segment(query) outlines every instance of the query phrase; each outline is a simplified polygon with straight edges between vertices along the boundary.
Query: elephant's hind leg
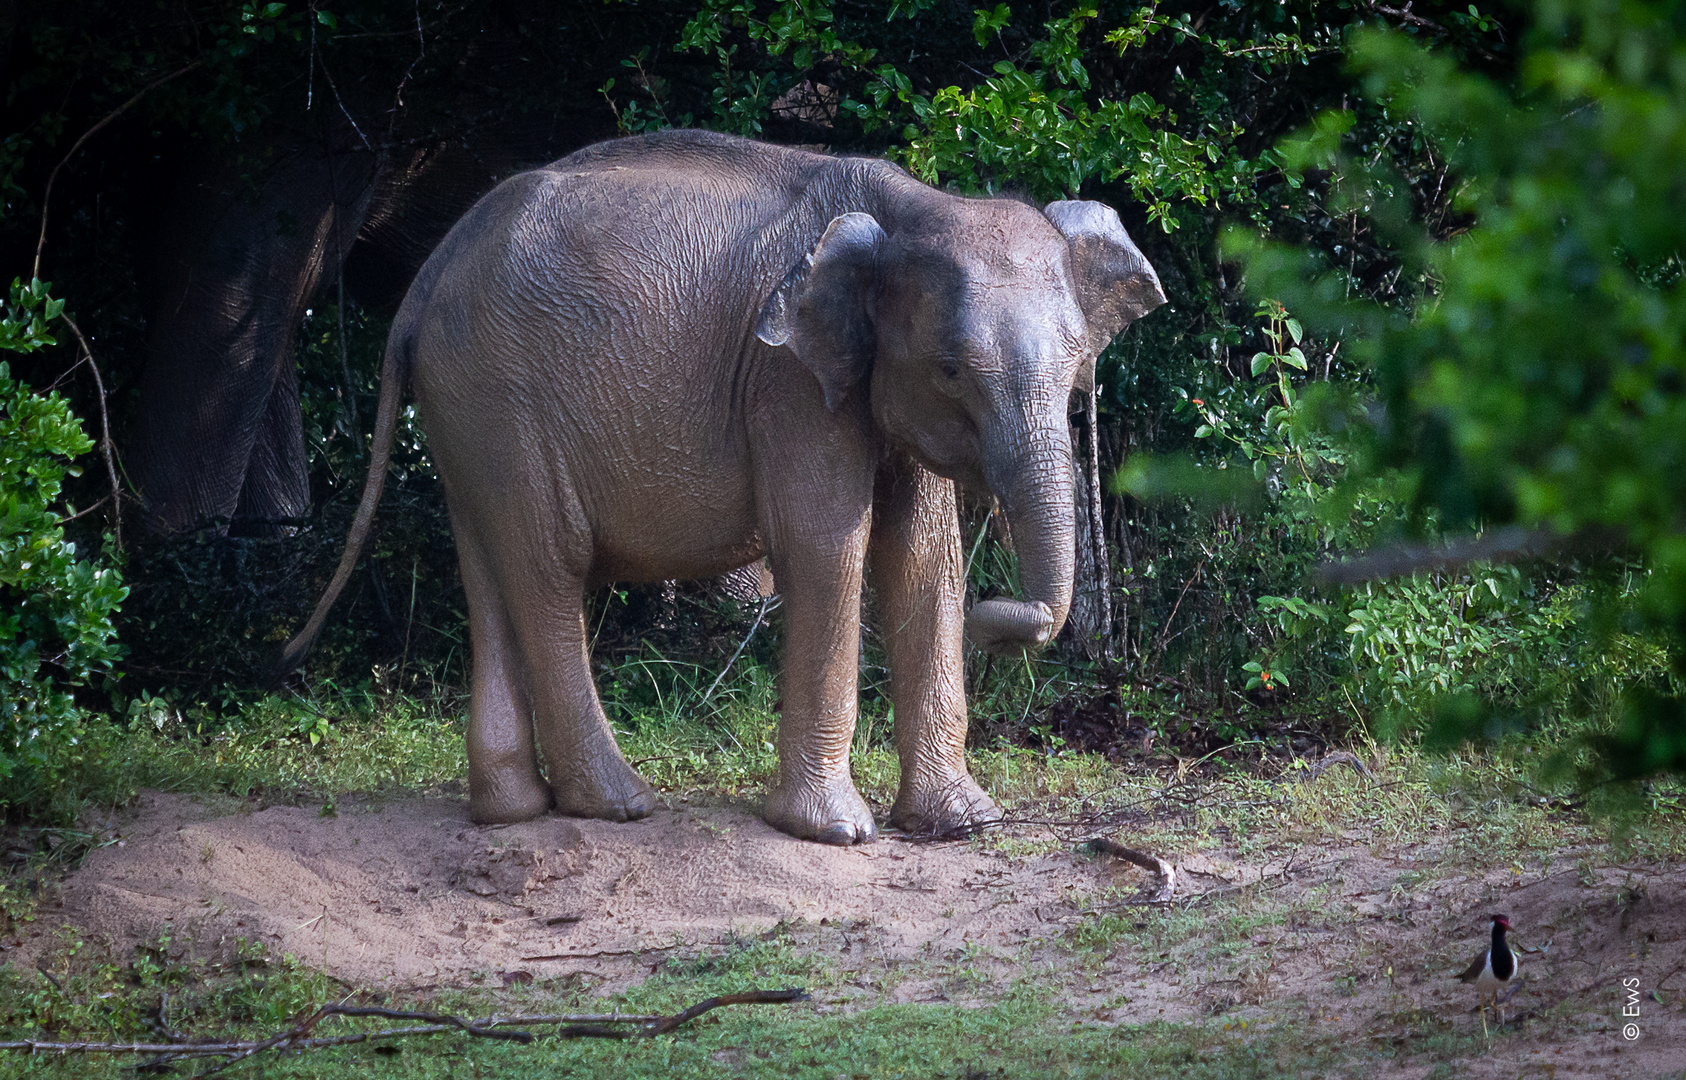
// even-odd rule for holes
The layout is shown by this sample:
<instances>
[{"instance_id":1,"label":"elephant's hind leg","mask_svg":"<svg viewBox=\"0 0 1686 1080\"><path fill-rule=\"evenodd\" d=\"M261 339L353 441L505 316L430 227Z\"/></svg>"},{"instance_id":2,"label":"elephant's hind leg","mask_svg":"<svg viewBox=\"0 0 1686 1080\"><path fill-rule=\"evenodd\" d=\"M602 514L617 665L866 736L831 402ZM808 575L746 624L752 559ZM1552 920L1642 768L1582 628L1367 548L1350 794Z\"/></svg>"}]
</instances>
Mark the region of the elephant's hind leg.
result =
<instances>
[{"instance_id":1,"label":"elephant's hind leg","mask_svg":"<svg viewBox=\"0 0 1686 1080\"><path fill-rule=\"evenodd\" d=\"M1000 809L970 776L963 756L968 723L963 681L963 574L953 485L907 460L884 465L878 477L870 553L872 573L888 645L895 713L895 740L901 767L899 790L889 818L894 827L917 832L940 832L999 819Z\"/></svg>"},{"instance_id":2,"label":"elephant's hind leg","mask_svg":"<svg viewBox=\"0 0 1686 1080\"><path fill-rule=\"evenodd\" d=\"M467 740L471 818L479 824L525 821L544 814L552 804L551 790L541 775L537 763L531 708L522 679L522 665L504 606L484 558L466 529L457 528L457 546L468 603L472 646L472 692Z\"/></svg>"},{"instance_id":3,"label":"elephant's hind leg","mask_svg":"<svg viewBox=\"0 0 1686 1080\"><path fill-rule=\"evenodd\" d=\"M457 529L457 560L462 566L462 584L469 598L469 634L474 646L474 689L469 705L469 816L481 825L530 820L550 809L550 787L538 770L538 757L533 745L533 710L521 680L521 661L501 596L482 555L466 529Z\"/></svg>"},{"instance_id":4,"label":"elephant's hind leg","mask_svg":"<svg viewBox=\"0 0 1686 1080\"><path fill-rule=\"evenodd\" d=\"M591 674L583 607L583 575L569 572L557 558L546 534L536 526L519 529L509 545L501 583L524 665L538 743L544 754L556 809L566 815L621 821L643 818L656 807L655 794L622 757L601 705Z\"/></svg>"}]
</instances>

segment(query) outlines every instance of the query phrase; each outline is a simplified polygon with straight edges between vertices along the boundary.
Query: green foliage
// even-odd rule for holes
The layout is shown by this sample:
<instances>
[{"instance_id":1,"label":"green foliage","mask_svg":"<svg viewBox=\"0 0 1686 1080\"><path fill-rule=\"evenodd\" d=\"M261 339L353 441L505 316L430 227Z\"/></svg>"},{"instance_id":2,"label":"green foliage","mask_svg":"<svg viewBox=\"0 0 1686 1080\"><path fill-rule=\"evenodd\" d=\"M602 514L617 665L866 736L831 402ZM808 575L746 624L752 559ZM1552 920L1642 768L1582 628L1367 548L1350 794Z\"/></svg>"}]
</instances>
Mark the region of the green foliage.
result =
<instances>
[{"instance_id":1,"label":"green foliage","mask_svg":"<svg viewBox=\"0 0 1686 1080\"><path fill-rule=\"evenodd\" d=\"M1516 524L1642 558L1644 570L1631 591L1603 594L1588 618L1662 644L1673 681L1686 674L1686 533L1686 291L1680 284L1686 225L1679 212L1680 177L1686 174L1686 34L1674 5L1609 0L1543 0L1524 46L1519 82L1510 87L1388 32L1355 34L1350 57L1370 103L1414 120L1458 175L1457 207L1474 222L1462 235L1439 239L1425 227L1391 170L1351 153L1348 115L1328 115L1288 148L1296 168L1328 172L1333 204L1365 207L1406 268L1430 284L1433 294L1408 319L1347 295L1340 271L1319 273L1315 258L1235 237L1258 286L1289 299L1310 326L1345 333L1361 366L1374 377L1378 406L1347 432L1362 477L1396 476L1415 522L1448 530ZM1686 704L1672 689L1633 683L1616 706L1615 725L1594 737L1602 757L1588 779L1637 777L1686 767ZM1490 723L1491 706L1470 712L1466 733L1479 735Z\"/></svg>"},{"instance_id":2,"label":"green foliage","mask_svg":"<svg viewBox=\"0 0 1686 1080\"><path fill-rule=\"evenodd\" d=\"M1089 71L1098 9L1079 4L1065 16L1049 20L1020 56L993 61L990 75L972 87L946 86L929 95L919 93L907 75L888 63L875 69L861 99L844 103L869 133L883 125L900 129L907 145L891 152L920 178L978 192L1018 186L1043 199L1077 194L1086 184L1120 182L1166 232L1182 222L1176 203L1203 206L1216 200L1251 202L1259 176L1274 167L1270 151L1249 159L1236 146L1245 129L1236 123L1178 124L1179 116L1146 91L1114 96L1094 84ZM1155 18L1157 6L1138 9L1128 24L1105 33L1105 42L1121 57L1173 23ZM982 48L1007 25L1011 11L1004 4L991 11L978 10L973 34ZM1284 34L1273 47L1304 58L1318 50ZM1192 39L1221 50L1229 45L1190 33Z\"/></svg>"},{"instance_id":3,"label":"green foliage","mask_svg":"<svg viewBox=\"0 0 1686 1080\"><path fill-rule=\"evenodd\" d=\"M1367 701L1398 727L1402 719L1430 714L1438 697L1445 694L1480 693L1511 702L1535 700L1541 689L1560 690L1561 682L1548 674L1570 662L1576 590L1553 590L1512 567L1490 567L1468 575L1425 575L1363 586L1350 597L1345 633L1350 636L1355 675Z\"/></svg>"},{"instance_id":4,"label":"green foliage","mask_svg":"<svg viewBox=\"0 0 1686 1080\"><path fill-rule=\"evenodd\" d=\"M40 394L10 376L9 365L0 361L0 810L11 810L41 798L84 736L85 716L71 692L111 666L120 655L110 616L128 593L117 570L103 557L79 558L75 545L64 538L63 515L56 509L64 476L78 470L69 462L94 446L64 400L55 393ZM0 327L0 348L24 354L54 343L46 324L62 312L63 303L49 298L46 283L14 281Z\"/></svg>"},{"instance_id":5,"label":"green foliage","mask_svg":"<svg viewBox=\"0 0 1686 1080\"><path fill-rule=\"evenodd\" d=\"M308 969L291 955L271 956L262 943L239 936L212 959L196 955L192 942L167 933L139 945L128 956L113 955L65 930L54 948L47 949L37 969L0 966L0 1031L85 1032L89 1038L152 1038L162 1008L211 1026L276 1027L288 1024L303 1010L329 999L335 983L328 975ZM25 1074L39 1066L23 1066Z\"/></svg>"},{"instance_id":6,"label":"green foliage","mask_svg":"<svg viewBox=\"0 0 1686 1080\"><path fill-rule=\"evenodd\" d=\"M1306 585L1307 574L1337 547L1364 542L1393 510L1384 493L1345 488L1345 448L1317 425L1316 418L1349 409L1326 380L1336 371L1340 344L1326 345L1308 338L1300 321L1275 300L1264 300L1254 310L1254 335L1261 346L1246 357L1243 372L1228 365L1177 391L1176 413L1194 423L1195 451L1174 455L1138 454L1113 475L1114 487L1144 501L1181 497L1210 512L1240 517L1258 540L1208 550L1208 563L1241 565L1241 585L1249 604L1233 616L1245 624L1251 658L1237 664L1245 690L1272 693L1295 687L1321 693L1351 673L1351 659L1341 645L1335 620L1347 612L1344 599L1333 590Z\"/></svg>"}]
</instances>

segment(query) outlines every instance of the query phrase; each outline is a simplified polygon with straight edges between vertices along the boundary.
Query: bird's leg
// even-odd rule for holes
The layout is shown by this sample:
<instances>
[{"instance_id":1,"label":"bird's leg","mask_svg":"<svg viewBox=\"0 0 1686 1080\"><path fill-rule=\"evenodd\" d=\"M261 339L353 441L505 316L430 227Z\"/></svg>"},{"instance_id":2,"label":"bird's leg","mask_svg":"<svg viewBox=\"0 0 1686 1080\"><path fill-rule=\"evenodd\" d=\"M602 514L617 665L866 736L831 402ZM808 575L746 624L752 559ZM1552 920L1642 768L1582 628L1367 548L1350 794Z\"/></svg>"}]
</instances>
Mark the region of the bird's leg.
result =
<instances>
[{"instance_id":1,"label":"bird's leg","mask_svg":"<svg viewBox=\"0 0 1686 1080\"><path fill-rule=\"evenodd\" d=\"M1484 1039L1490 1039L1490 1035L1486 1019L1485 1009L1486 1007L1486 993L1480 993L1478 1000L1479 1002L1478 1007L1480 1012L1483 1029Z\"/></svg>"}]
</instances>

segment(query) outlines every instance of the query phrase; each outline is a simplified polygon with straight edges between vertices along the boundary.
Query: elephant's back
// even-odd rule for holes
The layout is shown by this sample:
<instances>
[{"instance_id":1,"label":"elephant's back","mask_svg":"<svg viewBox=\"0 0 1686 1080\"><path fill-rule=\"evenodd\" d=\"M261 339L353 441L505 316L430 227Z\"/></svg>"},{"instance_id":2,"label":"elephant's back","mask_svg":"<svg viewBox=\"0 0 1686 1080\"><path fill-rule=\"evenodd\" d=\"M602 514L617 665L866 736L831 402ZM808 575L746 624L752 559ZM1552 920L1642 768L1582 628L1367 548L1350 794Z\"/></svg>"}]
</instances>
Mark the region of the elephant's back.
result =
<instances>
[{"instance_id":1,"label":"elephant's back","mask_svg":"<svg viewBox=\"0 0 1686 1080\"><path fill-rule=\"evenodd\" d=\"M576 362L613 358L628 349L662 352L681 347L690 355L730 356L743 347L761 302L824 224L823 212L802 213L816 179L832 159L720 137L661 141L618 140L509 179L485 197L450 231L416 281L427 286L424 305L445 317L439 330L458 331L480 322L482 329L503 332L537 331L567 339ZM769 152L760 166L746 150L756 148Z\"/></svg>"},{"instance_id":2,"label":"elephant's back","mask_svg":"<svg viewBox=\"0 0 1686 1080\"><path fill-rule=\"evenodd\" d=\"M656 552L696 548L685 564L701 567L727 547L743 562L755 518L741 408L745 358L759 349L751 334L762 302L829 219L803 206L810 189L797 168L755 173L748 163L661 146L646 154L611 153L564 161L510 178L464 215L418 277L399 319L414 340L412 384L442 473L471 471L480 485L497 483L491 459L510 467L541 454L560 467L596 538L596 562L627 578ZM650 522L670 522L679 532L670 537Z\"/></svg>"}]
</instances>

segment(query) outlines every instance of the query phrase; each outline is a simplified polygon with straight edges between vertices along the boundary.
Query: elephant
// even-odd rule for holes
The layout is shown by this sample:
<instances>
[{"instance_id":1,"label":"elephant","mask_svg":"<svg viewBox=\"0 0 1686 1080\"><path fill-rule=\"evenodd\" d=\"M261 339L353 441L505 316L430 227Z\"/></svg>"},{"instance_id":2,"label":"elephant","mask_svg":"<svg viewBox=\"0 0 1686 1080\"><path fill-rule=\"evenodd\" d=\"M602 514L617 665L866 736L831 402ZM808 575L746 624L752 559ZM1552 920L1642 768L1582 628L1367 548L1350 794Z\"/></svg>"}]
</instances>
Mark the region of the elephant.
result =
<instances>
[{"instance_id":1,"label":"elephant","mask_svg":"<svg viewBox=\"0 0 1686 1080\"><path fill-rule=\"evenodd\" d=\"M402 388L410 389L446 496L469 606L473 686L467 736L471 817L481 823L522 821L549 812L622 821L650 814L656 797L621 755L594 688L582 594L603 582L712 577L767 557L786 613L776 773L766 797L764 820L794 837L841 845L872 840L878 826L850 777L863 575L870 569L887 640L900 779L888 824L902 830L948 830L998 819L999 810L966 769L963 634L996 653L1038 647L1058 633L1071 603L1074 558L1073 471L1067 403L1074 388L1091 388L1096 355L1127 325L1165 301L1157 276L1110 207L1091 201L1029 202L943 193L881 158L838 157L699 131L671 131L607 141L506 181L473 206L429 257L402 303L387 344L372 467L338 574L281 663L297 662L350 572L377 500ZM1024 599L987 598L966 614L956 484L998 498L1020 560Z\"/></svg>"}]
</instances>

